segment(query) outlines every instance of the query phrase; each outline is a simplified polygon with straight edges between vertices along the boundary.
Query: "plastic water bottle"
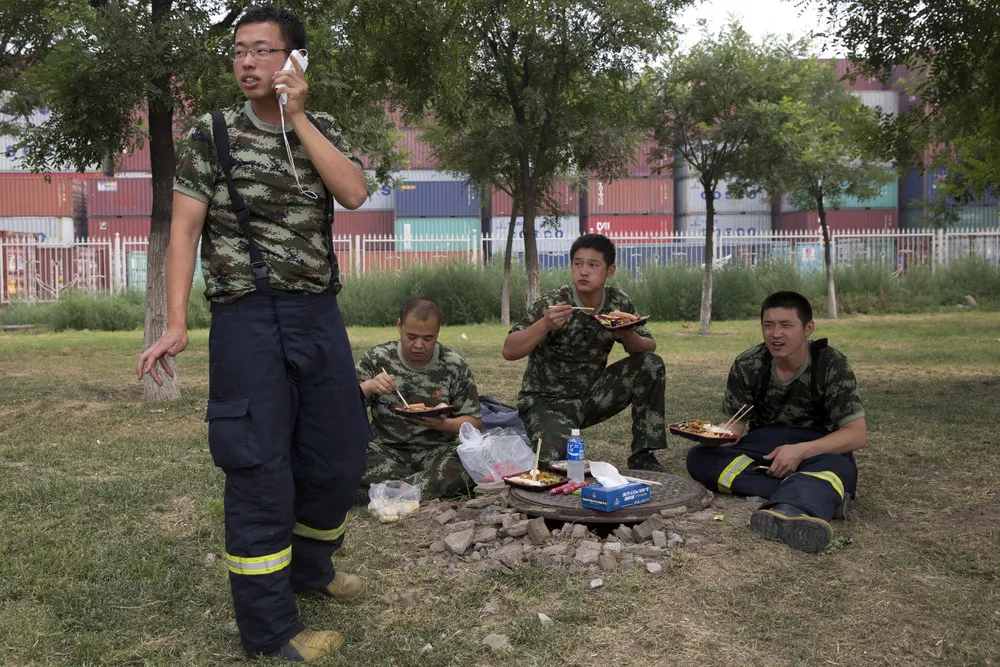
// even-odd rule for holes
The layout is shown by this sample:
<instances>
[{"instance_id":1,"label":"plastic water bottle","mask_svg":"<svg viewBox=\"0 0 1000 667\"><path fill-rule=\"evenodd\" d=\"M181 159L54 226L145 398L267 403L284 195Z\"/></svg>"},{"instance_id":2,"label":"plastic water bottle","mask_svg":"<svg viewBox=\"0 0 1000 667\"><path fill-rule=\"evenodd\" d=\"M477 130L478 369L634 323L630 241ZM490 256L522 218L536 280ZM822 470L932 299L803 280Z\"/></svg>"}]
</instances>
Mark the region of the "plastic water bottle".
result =
<instances>
[{"instance_id":1,"label":"plastic water bottle","mask_svg":"<svg viewBox=\"0 0 1000 667\"><path fill-rule=\"evenodd\" d=\"M567 443L567 457L568 461L567 470L568 475L571 481L578 482L584 481L585 477L585 459L584 442L580 434L580 430L575 428L571 430L571 436Z\"/></svg>"}]
</instances>

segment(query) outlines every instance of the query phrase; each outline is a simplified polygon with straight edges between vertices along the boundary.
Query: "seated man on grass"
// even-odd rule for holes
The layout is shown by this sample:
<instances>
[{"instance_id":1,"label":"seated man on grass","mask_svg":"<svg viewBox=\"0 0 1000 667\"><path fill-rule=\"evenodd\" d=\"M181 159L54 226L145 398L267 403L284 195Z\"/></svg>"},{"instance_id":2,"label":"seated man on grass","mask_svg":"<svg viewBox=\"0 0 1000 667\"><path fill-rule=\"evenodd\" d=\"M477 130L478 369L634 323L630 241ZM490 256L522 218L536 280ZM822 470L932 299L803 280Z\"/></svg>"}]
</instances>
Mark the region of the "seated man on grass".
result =
<instances>
[{"instance_id":1,"label":"seated man on grass","mask_svg":"<svg viewBox=\"0 0 1000 667\"><path fill-rule=\"evenodd\" d=\"M410 297L403 302L397 324L399 339L374 346L357 363L357 376L370 411L373 437L367 452L367 464L362 486L363 491L375 483L387 480L401 480L421 488L421 499L455 496L467 492L474 484L465 471L457 455L458 435L461 425L467 422L481 430L482 424L478 391L469 366L461 356L437 342L443 313L437 303L428 298ZM422 404L428 408L444 403L455 409L446 415L427 417L403 414L393 410L404 406L399 394L410 404Z\"/></svg>"},{"instance_id":2,"label":"seated man on grass","mask_svg":"<svg viewBox=\"0 0 1000 667\"><path fill-rule=\"evenodd\" d=\"M776 292L763 301L761 319L764 342L741 353L731 367L724 399L724 411L732 416L746 406L753 406L749 414L750 429L737 443L718 447L694 446L687 455L687 468L692 477L713 491L768 499L751 517L751 529L767 539L778 540L795 549L814 553L825 548L832 538L831 519L845 516L848 503L856 491L857 471L852 452L865 446L867 437L866 421L853 372L844 354L826 345L826 340L808 341L814 329L811 304L796 292ZM742 422L732 429L743 434Z\"/></svg>"},{"instance_id":3,"label":"seated man on grass","mask_svg":"<svg viewBox=\"0 0 1000 667\"><path fill-rule=\"evenodd\" d=\"M632 406L632 440L628 468L664 472L653 452L666 447L665 414L665 368L662 359L654 353L656 342L644 325L610 332L590 314L620 311L634 315L635 310L629 297L617 288L605 285L615 272L615 245L600 234L585 234L576 239L571 248L572 284L544 295L530 307L527 315L510 330L502 350L503 357L510 361L529 357L518 399L519 414L526 425L531 445L541 437L545 456L565 459L567 440L572 429L593 426ZM628 354L626 358L608 365L609 354L616 343L620 343Z\"/></svg>"}]
</instances>

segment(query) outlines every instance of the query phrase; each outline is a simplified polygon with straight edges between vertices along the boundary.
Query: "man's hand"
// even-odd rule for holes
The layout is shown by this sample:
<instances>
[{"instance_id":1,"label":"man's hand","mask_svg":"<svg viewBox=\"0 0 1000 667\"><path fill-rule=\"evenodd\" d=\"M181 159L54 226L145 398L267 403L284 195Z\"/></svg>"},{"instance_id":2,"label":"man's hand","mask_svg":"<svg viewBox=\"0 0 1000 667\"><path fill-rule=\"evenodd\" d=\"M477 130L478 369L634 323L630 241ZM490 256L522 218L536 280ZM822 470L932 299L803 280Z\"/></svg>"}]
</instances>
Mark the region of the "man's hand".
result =
<instances>
[{"instance_id":1,"label":"man's hand","mask_svg":"<svg viewBox=\"0 0 1000 667\"><path fill-rule=\"evenodd\" d=\"M422 417L417 418L416 421L424 427L443 432L452 435L457 435L458 430L453 423L455 420L448 418L443 415L436 415L438 416Z\"/></svg>"},{"instance_id":2,"label":"man's hand","mask_svg":"<svg viewBox=\"0 0 1000 667\"><path fill-rule=\"evenodd\" d=\"M147 372L157 384L162 386L163 382L157 371L157 362L170 377L174 376L166 361L166 356L174 357L185 349L188 344L188 335L186 329L169 329L144 352L139 356L137 367L137 377L140 381Z\"/></svg>"},{"instance_id":3,"label":"man's hand","mask_svg":"<svg viewBox=\"0 0 1000 667\"><path fill-rule=\"evenodd\" d=\"M381 373L360 385L366 398L375 394L386 395L394 393L397 389L394 377L385 373Z\"/></svg>"},{"instance_id":4,"label":"man's hand","mask_svg":"<svg viewBox=\"0 0 1000 667\"><path fill-rule=\"evenodd\" d=\"M559 303L548 308L545 315L542 320L547 331L554 331L562 328L568 321L575 309L570 304L564 303Z\"/></svg>"},{"instance_id":5,"label":"man's hand","mask_svg":"<svg viewBox=\"0 0 1000 667\"><path fill-rule=\"evenodd\" d=\"M284 106L284 111L286 122L293 117L304 113L305 101L308 90L308 85L304 78L304 71L296 60L292 57L292 65L295 70L278 70L273 76L272 83L276 96L287 93L287 102ZM275 88L281 83L285 87Z\"/></svg>"},{"instance_id":6,"label":"man's hand","mask_svg":"<svg viewBox=\"0 0 1000 667\"><path fill-rule=\"evenodd\" d=\"M771 462L770 468L766 471L769 476L783 478L795 472L805 457L805 450L799 445L793 444L779 446L770 453L762 458Z\"/></svg>"}]
</instances>

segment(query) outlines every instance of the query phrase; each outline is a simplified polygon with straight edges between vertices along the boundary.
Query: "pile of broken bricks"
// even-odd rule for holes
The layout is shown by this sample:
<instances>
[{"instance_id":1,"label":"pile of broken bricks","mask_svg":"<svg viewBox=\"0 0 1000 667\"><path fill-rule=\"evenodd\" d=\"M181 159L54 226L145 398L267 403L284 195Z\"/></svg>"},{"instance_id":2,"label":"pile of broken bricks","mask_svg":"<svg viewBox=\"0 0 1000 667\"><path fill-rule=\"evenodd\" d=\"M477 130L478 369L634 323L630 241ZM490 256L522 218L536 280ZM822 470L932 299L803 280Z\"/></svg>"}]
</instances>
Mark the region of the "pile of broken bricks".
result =
<instances>
[{"instance_id":1,"label":"pile of broken bricks","mask_svg":"<svg viewBox=\"0 0 1000 667\"><path fill-rule=\"evenodd\" d=\"M466 503L431 500L419 512L432 528L431 539L424 543L428 553L418 558L415 564L446 569L491 569L509 573L524 565L563 569L575 574L620 572L626 574L639 567L654 575L660 573L671 552L683 546L697 543L709 523L718 516L718 509L711 508L689 514L686 507L669 508L636 525L620 525L602 539L584 524L568 523L550 530L543 517L530 518L508 507L506 492L473 498ZM599 578L591 582L592 588L602 584Z\"/></svg>"}]
</instances>

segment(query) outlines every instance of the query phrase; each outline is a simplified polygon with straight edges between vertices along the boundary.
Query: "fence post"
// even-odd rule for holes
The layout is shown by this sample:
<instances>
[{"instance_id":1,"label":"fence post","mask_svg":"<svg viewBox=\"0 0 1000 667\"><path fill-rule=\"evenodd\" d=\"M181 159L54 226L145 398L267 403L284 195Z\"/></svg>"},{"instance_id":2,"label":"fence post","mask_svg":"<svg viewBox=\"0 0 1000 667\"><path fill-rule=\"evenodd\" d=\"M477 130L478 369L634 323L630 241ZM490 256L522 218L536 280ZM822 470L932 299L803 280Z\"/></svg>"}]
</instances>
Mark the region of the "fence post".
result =
<instances>
[{"instance_id":1,"label":"fence post","mask_svg":"<svg viewBox=\"0 0 1000 667\"><path fill-rule=\"evenodd\" d=\"M472 230L470 239L471 243L470 252L470 259L473 266L477 266L479 264L478 241L478 235L476 231Z\"/></svg>"},{"instance_id":2,"label":"fence post","mask_svg":"<svg viewBox=\"0 0 1000 667\"><path fill-rule=\"evenodd\" d=\"M111 291L112 295L120 293L121 289L121 279L124 274L123 268L121 265L123 259L120 233L116 232L114 238L112 250L111 267Z\"/></svg>"}]
</instances>

